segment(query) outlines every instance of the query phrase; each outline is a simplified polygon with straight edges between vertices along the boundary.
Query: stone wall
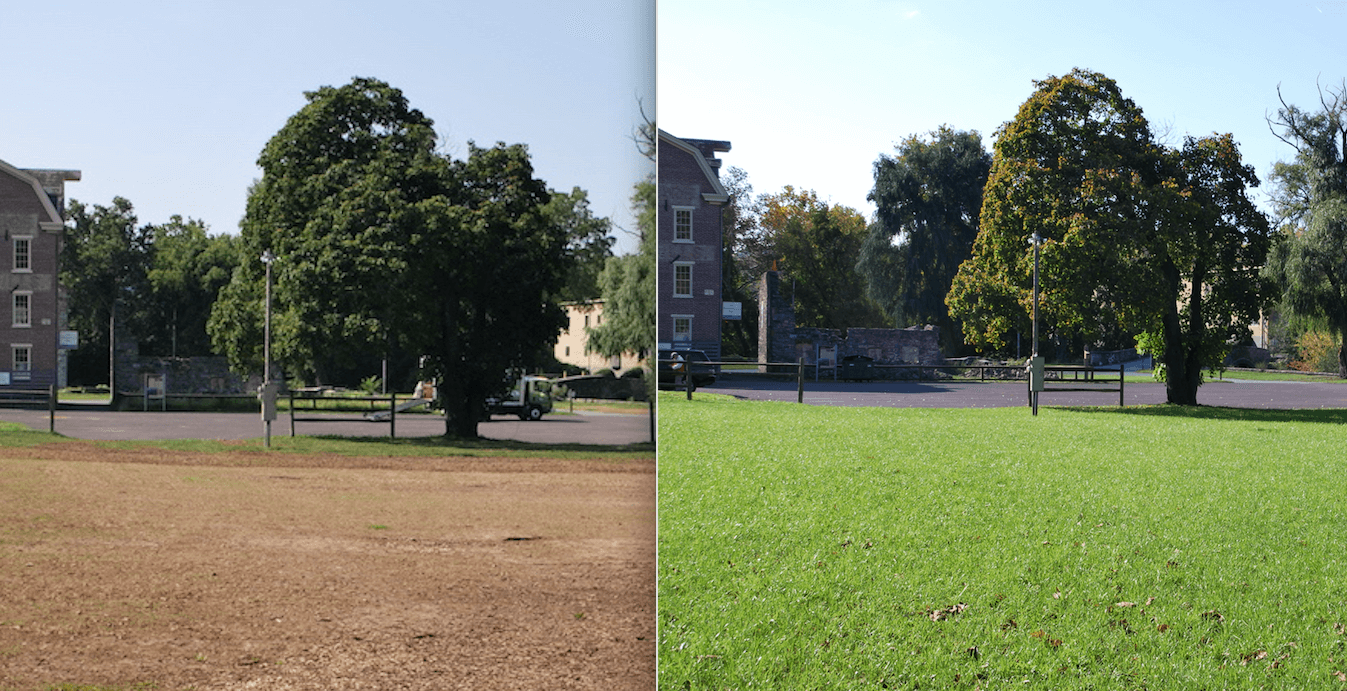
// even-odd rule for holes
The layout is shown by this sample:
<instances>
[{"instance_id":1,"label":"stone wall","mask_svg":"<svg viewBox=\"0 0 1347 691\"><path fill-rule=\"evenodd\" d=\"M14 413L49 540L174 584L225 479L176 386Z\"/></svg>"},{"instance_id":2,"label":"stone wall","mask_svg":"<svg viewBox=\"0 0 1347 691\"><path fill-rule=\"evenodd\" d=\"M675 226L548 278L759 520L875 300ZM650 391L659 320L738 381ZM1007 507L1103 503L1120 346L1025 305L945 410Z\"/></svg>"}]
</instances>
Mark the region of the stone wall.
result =
<instances>
[{"instance_id":1,"label":"stone wall","mask_svg":"<svg viewBox=\"0 0 1347 691\"><path fill-rule=\"evenodd\" d=\"M167 393L188 393L195 394L214 393L237 394L254 392L261 381L251 384L229 369L227 358L215 356L183 357L128 357L123 353L119 353L116 372L118 392L132 394L143 394L147 376L165 375Z\"/></svg>"},{"instance_id":2,"label":"stone wall","mask_svg":"<svg viewBox=\"0 0 1347 691\"><path fill-rule=\"evenodd\" d=\"M759 280L759 346L758 363L792 363L803 357L806 364L815 364L824 354L833 353L835 363L851 355L867 356L882 365L939 365L945 362L940 346L939 329L930 325L903 329L853 328L831 329L796 327L793 307L789 294L784 294L778 273L768 271Z\"/></svg>"}]
</instances>

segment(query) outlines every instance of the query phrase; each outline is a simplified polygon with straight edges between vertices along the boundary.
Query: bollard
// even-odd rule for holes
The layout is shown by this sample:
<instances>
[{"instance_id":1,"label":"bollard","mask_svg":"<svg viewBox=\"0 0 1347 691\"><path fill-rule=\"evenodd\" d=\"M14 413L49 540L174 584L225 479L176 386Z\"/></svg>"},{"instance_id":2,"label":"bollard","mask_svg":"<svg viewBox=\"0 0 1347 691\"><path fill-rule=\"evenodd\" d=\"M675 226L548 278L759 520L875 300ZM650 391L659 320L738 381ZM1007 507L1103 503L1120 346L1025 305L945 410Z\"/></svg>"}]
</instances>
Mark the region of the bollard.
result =
<instances>
[{"instance_id":1,"label":"bollard","mask_svg":"<svg viewBox=\"0 0 1347 691\"><path fill-rule=\"evenodd\" d=\"M396 396L395 391L390 398L390 439L396 439L395 429L396 427L396 415L397 411Z\"/></svg>"},{"instance_id":2,"label":"bollard","mask_svg":"<svg viewBox=\"0 0 1347 691\"><path fill-rule=\"evenodd\" d=\"M803 403L804 379L804 358L800 356L797 360L797 403Z\"/></svg>"},{"instance_id":3,"label":"bollard","mask_svg":"<svg viewBox=\"0 0 1347 691\"><path fill-rule=\"evenodd\" d=\"M49 392L49 432L55 434L55 413L57 406L57 389L55 384L51 384Z\"/></svg>"}]
</instances>

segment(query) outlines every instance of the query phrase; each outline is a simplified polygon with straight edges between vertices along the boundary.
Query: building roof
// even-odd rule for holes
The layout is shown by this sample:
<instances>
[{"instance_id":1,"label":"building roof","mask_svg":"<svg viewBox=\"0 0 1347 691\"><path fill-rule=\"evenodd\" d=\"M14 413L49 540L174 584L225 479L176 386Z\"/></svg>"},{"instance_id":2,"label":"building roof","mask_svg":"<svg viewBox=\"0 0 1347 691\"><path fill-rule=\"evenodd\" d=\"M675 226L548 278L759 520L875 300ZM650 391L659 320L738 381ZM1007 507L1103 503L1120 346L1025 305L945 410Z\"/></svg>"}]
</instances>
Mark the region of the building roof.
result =
<instances>
[{"instance_id":1,"label":"building roof","mask_svg":"<svg viewBox=\"0 0 1347 691\"><path fill-rule=\"evenodd\" d=\"M702 196L705 201L712 204L725 204L730 196L719 180L717 169L721 166L719 159L715 158L714 153L730 151L730 143L726 141L677 138L661 129L659 133L659 140L687 153L697 162L713 192L704 192Z\"/></svg>"},{"instance_id":2,"label":"building roof","mask_svg":"<svg viewBox=\"0 0 1347 691\"><path fill-rule=\"evenodd\" d=\"M19 169L0 159L0 174L9 175L32 187L35 196L41 205L46 217L38 221L42 230L58 230L64 227L64 221L52 198L54 194L58 199L64 197L63 182L69 180L78 180L82 177L80 171L74 170Z\"/></svg>"}]
</instances>

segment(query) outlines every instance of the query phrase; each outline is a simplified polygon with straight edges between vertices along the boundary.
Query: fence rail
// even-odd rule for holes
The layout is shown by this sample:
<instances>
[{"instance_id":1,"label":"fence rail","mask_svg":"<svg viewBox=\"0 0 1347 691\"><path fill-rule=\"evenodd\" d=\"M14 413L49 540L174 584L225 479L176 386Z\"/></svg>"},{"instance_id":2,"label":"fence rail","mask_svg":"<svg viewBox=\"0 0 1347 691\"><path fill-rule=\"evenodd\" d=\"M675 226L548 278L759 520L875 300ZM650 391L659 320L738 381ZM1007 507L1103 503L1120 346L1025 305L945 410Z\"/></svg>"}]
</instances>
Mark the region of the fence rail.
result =
<instances>
[{"instance_id":1,"label":"fence rail","mask_svg":"<svg viewBox=\"0 0 1347 691\"><path fill-rule=\"evenodd\" d=\"M44 407L48 410L50 432L55 433L55 415L58 392L54 384L45 389L0 389L0 407L32 409Z\"/></svg>"},{"instance_id":2,"label":"fence rail","mask_svg":"<svg viewBox=\"0 0 1347 691\"><path fill-rule=\"evenodd\" d=\"M801 357L797 362L760 363L737 361L697 361L665 359L658 360L661 382L672 373L674 389L685 390L689 400L696 387L695 378L697 373L712 373L719 377L729 374L736 376L778 376L794 373L797 383L797 402L803 403L805 373L812 367L815 382L819 380L824 370L832 369L834 381L838 378L837 368L824 366L817 363L806 365ZM1125 368L1121 364L1114 367L1101 367L1066 365L1045 366L1045 387L1042 393L1063 392L1085 392L1118 393L1120 407L1125 405ZM1027 387L1031 386L1026 369L1018 366L982 364L974 365L901 365L867 364L866 369L905 370L917 372L916 380L925 381L938 379L935 373L952 370L977 371L979 381L996 380L1024 380ZM1029 389L1027 397L1030 408L1035 406L1034 392ZM1100 373L1117 376L1098 377ZM681 371L669 371L676 365Z\"/></svg>"}]
</instances>

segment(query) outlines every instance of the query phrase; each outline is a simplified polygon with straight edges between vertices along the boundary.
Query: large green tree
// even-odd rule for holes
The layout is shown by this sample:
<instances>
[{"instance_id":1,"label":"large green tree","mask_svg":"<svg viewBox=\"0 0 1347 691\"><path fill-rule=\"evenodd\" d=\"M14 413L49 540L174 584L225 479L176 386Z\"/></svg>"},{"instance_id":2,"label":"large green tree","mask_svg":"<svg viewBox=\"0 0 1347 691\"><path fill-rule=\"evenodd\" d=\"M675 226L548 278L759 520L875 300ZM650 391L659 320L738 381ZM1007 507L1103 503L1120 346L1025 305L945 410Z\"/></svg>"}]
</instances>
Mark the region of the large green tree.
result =
<instances>
[{"instance_id":1,"label":"large green tree","mask_svg":"<svg viewBox=\"0 0 1347 691\"><path fill-rule=\"evenodd\" d=\"M655 331L656 297L655 283L657 186L654 174L648 174L634 184L631 200L631 207L637 226L633 232L638 240L637 253L608 258L598 278L600 293L605 301L603 323L589 328L587 332L587 350L605 357L615 357L630 352L645 357L655 352ZM642 109L643 120L634 137L638 150L653 164L657 153L657 127L653 121L645 117ZM653 382L654 377L647 366L647 382Z\"/></svg>"},{"instance_id":2,"label":"large green tree","mask_svg":"<svg viewBox=\"0 0 1347 691\"><path fill-rule=\"evenodd\" d=\"M605 301L603 323L589 328L587 346L590 351L605 357L615 357L630 352L644 357L655 351L655 237L656 185L652 176L635 184L632 199L632 207L637 220L639 245L636 253L610 257L598 278L600 291Z\"/></svg>"},{"instance_id":3,"label":"large green tree","mask_svg":"<svg viewBox=\"0 0 1347 691\"><path fill-rule=\"evenodd\" d=\"M959 265L969 257L978 232L982 198L992 161L977 132L956 131L943 126L926 137L911 136L897 145L895 155L883 155L874 163L874 186L868 197L877 207L877 215L862 245L857 268L865 280L869 296L883 308L891 322L900 327L918 324L938 324L949 353L961 346L961 326L950 318L945 299Z\"/></svg>"},{"instance_id":4,"label":"large green tree","mask_svg":"<svg viewBox=\"0 0 1347 691\"><path fill-rule=\"evenodd\" d=\"M142 330L146 322L144 310L150 294L147 259L150 234L147 227L139 227L132 203L124 198L115 196L110 206L89 206L72 199L66 214L67 225L60 261L60 283L67 292L69 326L80 333L81 346L70 355L70 381L84 384L109 383L116 387L119 383L110 381L109 350L112 330L132 336Z\"/></svg>"},{"instance_id":5,"label":"large green tree","mask_svg":"<svg viewBox=\"0 0 1347 691\"><path fill-rule=\"evenodd\" d=\"M562 228L568 237L567 250L570 256L566 282L559 295L560 299L567 301L578 301L596 298L601 296L598 278L611 254L615 239L612 235L612 223L608 218L595 215L590 207L588 193L579 187L574 187L570 193L552 192L545 209L550 222Z\"/></svg>"},{"instance_id":6,"label":"large green tree","mask_svg":"<svg viewBox=\"0 0 1347 691\"><path fill-rule=\"evenodd\" d=\"M531 366L564 325L564 314L557 304L569 265L568 232L549 215L547 186L535 177L524 145L470 146L466 161L438 155L432 121L410 105L400 91L379 80L358 78L343 87L324 87L306 94L308 101L267 144L258 159L264 175L250 191L241 237L246 259L225 288L211 319L212 337L238 367L255 367L260 362L263 267L255 258L270 250L274 255L273 358L290 371L316 374L354 361L364 353L408 352L423 355L423 375L438 380L440 403L446 411L446 434L474 438L486 396L498 392L509 370Z\"/></svg>"},{"instance_id":7,"label":"large green tree","mask_svg":"<svg viewBox=\"0 0 1347 691\"><path fill-rule=\"evenodd\" d=\"M1321 94L1321 109L1310 112L1284 102L1276 118L1270 121L1279 138L1296 148L1295 160L1277 164L1272 175L1277 187L1274 199L1282 226L1264 273L1276 283L1291 314L1320 321L1338 338L1338 372L1347 378L1347 346L1342 345L1347 335L1347 85Z\"/></svg>"},{"instance_id":8,"label":"large green tree","mask_svg":"<svg viewBox=\"0 0 1347 691\"><path fill-rule=\"evenodd\" d=\"M878 327L886 324L882 311L866 294L864 283L856 269L856 258L866 234L865 218L854 209L820 200L815 192L786 186L781 193L762 196L760 223L771 244L771 252L782 274L783 285L790 285L794 298L796 322L799 326L841 329L849 327Z\"/></svg>"},{"instance_id":9,"label":"large green tree","mask_svg":"<svg viewBox=\"0 0 1347 691\"><path fill-rule=\"evenodd\" d=\"M204 222L175 215L167 223L148 227L150 253L147 276L151 294L146 307L148 320L141 335L142 354L169 356L193 356L210 354L214 351L205 327L219 290L228 283L240 260L236 237L224 234L210 235Z\"/></svg>"},{"instance_id":10,"label":"large green tree","mask_svg":"<svg viewBox=\"0 0 1347 691\"><path fill-rule=\"evenodd\" d=\"M1248 200L1247 189L1258 184L1252 170L1242 164L1236 145L1228 135L1188 141L1180 151L1157 145L1142 111L1102 74L1078 69L1065 76L1043 79L1012 121L999 130L972 257L959 268L948 298L951 315L963 321L965 338L984 347L999 347L1012 329L1027 329L1032 300L1033 251L1027 240L1036 233L1042 238L1041 315L1045 330L1094 342L1111 329L1141 333L1139 345L1151 351L1165 371L1168 402L1195 406L1203 369L1219 367L1230 338L1262 305L1263 290L1257 274L1268 249L1267 221Z\"/></svg>"},{"instance_id":11,"label":"large green tree","mask_svg":"<svg viewBox=\"0 0 1347 691\"><path fill-rule=\"evenodd\" d=\"M722 355L736 355L756 360L758 319L757 298L757 284L762 272L771 268L770 258L765 255L763 238L758 223L760 206L744 169L731 166L720 174L721 181L729 196L722 213L723 240L722 247L722 294L725 301L742 303L741 319L727 321L722 330Z\"/></svg>"}]
</instances>

